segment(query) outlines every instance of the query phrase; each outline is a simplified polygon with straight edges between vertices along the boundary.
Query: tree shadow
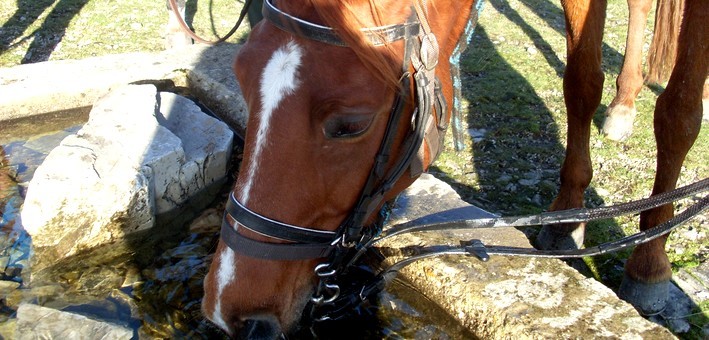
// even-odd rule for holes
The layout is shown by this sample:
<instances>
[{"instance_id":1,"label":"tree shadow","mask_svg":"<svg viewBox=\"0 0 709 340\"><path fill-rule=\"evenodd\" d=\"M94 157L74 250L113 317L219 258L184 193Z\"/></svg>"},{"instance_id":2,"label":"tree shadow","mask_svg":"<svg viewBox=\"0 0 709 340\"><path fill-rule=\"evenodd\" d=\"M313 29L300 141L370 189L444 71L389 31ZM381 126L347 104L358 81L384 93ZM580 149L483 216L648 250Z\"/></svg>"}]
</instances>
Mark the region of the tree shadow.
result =
<instances>
[{"instance_id":1,"label":"tree shadow","mask_svg":"<svg viewBox=\"0 0 709 340\"><path fill-rule=\"evenodd\" d=\"M6 53L11 48L32 38L32 40L21 62L23 64L38 62L48 60L54 50L61 41L70 22L81 10L88 0L36 0L17 0L17 11L2 27L0 39L0 54ZM42 13L54 6L38 28L26 34L23 33L36 22Z\"/></svg>"},{"instance_id":2,"label":"tree shadow","mask_svg":"<svg viewBox=\"0 0 709 340\"><path fill-rule=\"evenodd\" d=\"M542 54L551 68L553 68L558 77L563 77L565 63L558 58L550 44L542 37L540 33L524 20L517 11L510 7L507 2L493 1L487 1L491 5L508 19L516 24L527 35L534 45ZM563 13L559 8L548 3L541 3L545 6L540 6L536 3L532 5L528 1L521 1L529 8L533 10L539 17L545 19L550 27L554 28L561 34L565 34L564 28Z\"/></svg>"},{"instance_id":3,"label":"tree shadow","mask_svg":"<svg viewBox=\"0 0 709 340\"><path fill-rule=\"evenodd\" d=\"M511 8L507 2L502 2L498 0L490 0L489 3L522 29L533 42L535 46L539 49L547 60L550 67L554 68L559 76L562 78L565 65L553 52L552 48L532 26L525 22L518 12ZM549 0L519 0L522 4L536 15L562 36L566 34L565 30L564 15L562 9L554 5ZM603 41L602 46L603 59L601 67L604 73L619 73L621 68L624 56L625 55Z\"/></svg>"},{"instance_id":4,"label":"tree shadow","mask_svg":"<svg viewBox=\"0 0 709 340\"><path fill-rule=\"evenodd\" d=\"M0 54L5 52L11 47L17 43L13 44L14 40L20 37L27 28L34 23L45 10L54 3L55 0L17 0L17 10L10 19L3 24L0 39ZM29 35L22 39L29 39Z\"/></svg>"},{"instance_id":5,"label":"tree shadow","mask_svg":"<svg viewBox=\"0 0 709 340\"><path fill-rule=\"evenodd\" d=\"M488 2L508 19L520 27L547 61L550 67L554 69L559 77L563 77L565 62L558 58L553 49L535 29L522 18L516 10L512 8L508 2L504 2L492 0ZM545 0L519 0L523 5L540 19L545 21L547 25L563 36L565 35L564 13L560 8ZM605 42L602 43L602 53L603 57L601 67L605 74L619 74L623 63L624 54L620 52ZM597 114L594 116L593 123L597 130L601 130L605 119L606 104L601 104L597 110ZM650 89L657 94L661 93L660 86L649 86Z\"/></svg>"}]
</instances>

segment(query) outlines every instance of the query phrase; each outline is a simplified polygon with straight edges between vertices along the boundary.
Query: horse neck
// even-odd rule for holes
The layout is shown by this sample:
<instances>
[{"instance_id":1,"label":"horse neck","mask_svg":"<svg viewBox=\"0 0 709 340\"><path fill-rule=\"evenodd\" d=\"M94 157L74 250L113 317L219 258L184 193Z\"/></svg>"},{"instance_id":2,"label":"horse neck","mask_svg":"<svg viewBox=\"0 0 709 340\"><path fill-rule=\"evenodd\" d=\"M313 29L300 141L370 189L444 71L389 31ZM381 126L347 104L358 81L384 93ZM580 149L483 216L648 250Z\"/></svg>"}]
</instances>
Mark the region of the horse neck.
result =
<instances>
[{"instance_id":1,"label":"horse neck","mask_svg":"<svg viewBox=\"0 0 709 340\"><path fill-rule=\"evenodd\" d=\"M477 10L482 0L469 0L465 1L447 0L433 0L427 2L426 13L431 29L438 40L440 51L439 61L447 63L462 39L467 41L470 37L463 34L468 35L473 32L465 32L471 20L477 20Z\"/></svg>"}]
</instances>

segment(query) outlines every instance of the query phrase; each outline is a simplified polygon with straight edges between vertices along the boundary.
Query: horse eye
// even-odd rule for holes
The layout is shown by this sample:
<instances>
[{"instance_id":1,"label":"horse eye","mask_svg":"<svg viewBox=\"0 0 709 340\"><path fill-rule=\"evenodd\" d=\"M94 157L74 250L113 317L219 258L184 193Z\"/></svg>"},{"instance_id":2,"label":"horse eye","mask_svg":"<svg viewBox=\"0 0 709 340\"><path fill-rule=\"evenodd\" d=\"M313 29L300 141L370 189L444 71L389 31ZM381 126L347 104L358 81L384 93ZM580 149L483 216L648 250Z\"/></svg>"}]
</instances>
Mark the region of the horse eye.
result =
<instances>
[{"instance_id":1,"label":"horse eye","mask_svg":"<svg viewBox=\"0 0 709 340\"><path fill-rule=\"evenodd\" d=\"M362 114L358 115L335 115L327 120L324 124L323 131L326 137L334 139L341 138L353 138L362 135L369 127L373 119L373 115L369 114Z\"/></svg>"}]
</instances>

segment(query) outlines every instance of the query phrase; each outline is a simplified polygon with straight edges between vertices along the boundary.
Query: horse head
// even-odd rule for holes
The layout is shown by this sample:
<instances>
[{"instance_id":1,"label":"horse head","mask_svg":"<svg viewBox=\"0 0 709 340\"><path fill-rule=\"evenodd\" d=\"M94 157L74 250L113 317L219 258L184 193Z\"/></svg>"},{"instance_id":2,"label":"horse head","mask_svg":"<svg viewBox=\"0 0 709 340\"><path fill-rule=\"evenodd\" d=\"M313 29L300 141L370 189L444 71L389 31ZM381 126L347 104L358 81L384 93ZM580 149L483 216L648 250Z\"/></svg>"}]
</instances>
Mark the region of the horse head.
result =
<instances>
[{"instance_id":1,"label":"horse head","mask_svg":"<svg viewBox=\"0 0 709 340\"><path fill-rule=\"evenodd\" d=\"M208 318L232 336L248 328L261 329L262 335L273 336L292 330L310 299L328 298L319 285L315 269L337 272L333 258L346 253L357 243L372 236L382 205L412 183L437 155L439 140L449 119L454 92L450 60L474 10L473 5L450 1L415 2L404 5L398 1L268 1L264 3L264 21L255 26L236 57L234 69L249 109L244 155L239 175L227 206L221 238L204 285L203 311Z\"/></svg>"}]
</instances>

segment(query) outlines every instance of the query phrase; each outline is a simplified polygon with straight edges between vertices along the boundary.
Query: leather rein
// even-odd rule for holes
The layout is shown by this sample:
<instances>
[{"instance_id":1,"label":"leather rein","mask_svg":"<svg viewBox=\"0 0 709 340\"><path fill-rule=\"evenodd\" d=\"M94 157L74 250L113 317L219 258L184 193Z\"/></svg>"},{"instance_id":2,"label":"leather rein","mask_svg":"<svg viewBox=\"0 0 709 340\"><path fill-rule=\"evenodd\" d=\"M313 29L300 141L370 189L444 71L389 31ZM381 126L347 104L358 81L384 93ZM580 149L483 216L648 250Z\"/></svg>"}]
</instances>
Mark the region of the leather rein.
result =
<instances>
[{"instance_id":1,"label":"leather rein","mask_svg":"<svg viewBox=\"0 0 709 340\"><path fill-rule=\"evenodd\" d=\"M184 13L181 13L176 0L167 0L169 9L175 17L182 31L196 42L211 45L215 45L226 41L237 31L247 14L249 6L251 5L252 0L245 0L244 4L237 20L231 30L224 36L212 41L201 37L194 32L189 26L184 17Z\"/></svg>"}]
</instances>

